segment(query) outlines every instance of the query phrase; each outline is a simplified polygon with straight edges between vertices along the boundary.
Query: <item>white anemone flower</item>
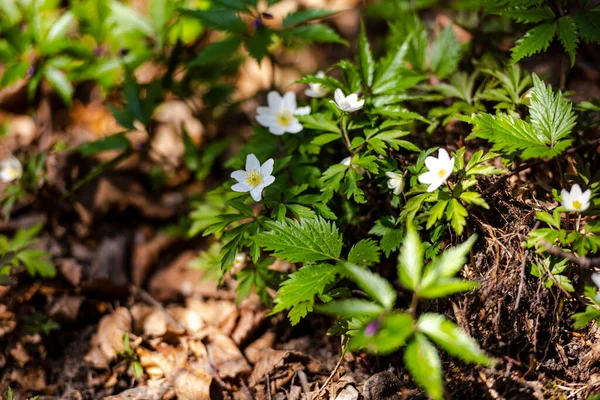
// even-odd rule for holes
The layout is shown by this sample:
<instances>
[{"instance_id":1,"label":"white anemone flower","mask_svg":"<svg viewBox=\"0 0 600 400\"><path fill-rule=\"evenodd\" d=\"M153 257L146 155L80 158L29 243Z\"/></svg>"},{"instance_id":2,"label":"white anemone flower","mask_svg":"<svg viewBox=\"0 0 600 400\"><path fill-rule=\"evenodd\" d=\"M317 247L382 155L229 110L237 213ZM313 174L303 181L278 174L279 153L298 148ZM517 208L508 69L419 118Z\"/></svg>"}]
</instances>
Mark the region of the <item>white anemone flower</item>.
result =
<instances>
[{"instance_id":1,"label":"white anemone flower","mask_svg":"<svg viewBox=\"0 0 600 400\"><path fill-rule=\"evenodd\" d=\"M392 190L395 195L399 195L402 193L404 186L404 178L402 174L400 174L392 172L386 172L386 175L389 179L387 183L388 188Z\"/></svg>"},{"instance_id":2,"label":"white anemone flower","mask_svg":"<svg viewBox=\"0 0 600 400\"><path fill-rule=\"evenodd\" d=\"M14 181L18 179L22 176L23 170L22 165L18 159L12 155L10 157L4 160L0 161L0 181L7 183Z\"/></svg>"},{"instance_id":3,"label":"white anemone flower","mask_svg":"<svg viewBox=\"0 0 600 400\"><path fill-rule=\"evenodd\" d=\"M583 193L581 188L578 184L574 184L571 188L571 191L569 192L564 189L561 192L562 201L562 205L567 211L576 212L582 212L588 209L591 195L591 190L589 189L584 192Z\"/></svg>"},{"instance_id":4,"label":"white anemone flower","mask_svg":"<svg viewBox=\"0 0 600 400\"><path fill-rule=\"evenodd\" d=\"M272 158L266 161L262 166L254 154L247 155L245 170L239 170L232 172L231 177L235 179L238 183L234 184L231 189L236 192L250 192L250 194L255 201L260 201L262 197L262 192L264 188L270 185L275 181L275 177L271 175L273 170L274 162Z\"/></svg>"},{"instance_id":5,"label":"white anemone flower","mask_svg":"<svg viewBox=\"0 0 600 400\"><path fill-rule=\"evenodd\" d=\"M308 115L310 112L310 107L297 107L296 98L295 93L290 91L285 93L283 97L275 91L272 91L267 94L268 107L258 107L256 119L260 125L269 128L270 133L277 135L282 135L287 132L290 133L298 133L304 128L295 116L300 115Z\"/></svg>"},{"instance_id":6,"label":"white anemone flower","mask_svg":"<svg viewBox=\"0 0 600 400\"><path fill-rule=\"evenodd\" d=\"M341 110L347 112L353 112L359 110L363 107L365 101L364 99L358 100L358 93L353 93L347 96L345 96L341 89L337 88L334 93L334 104Z\"/></svg>"},{"instance_id":7,"label":"white anemone flower","mask_svg":"<svg viewBox=\"0 0 600 400\"><path fill-rule=\"evenodd\" d=\"M455 161L454 157L450 158L448 152L444 149L439 149L438 158L429 155L425 160L425 164L429 171L422 174L418 177L418 181L424 184L430 184L426 192L433 192L443 184L451 174L454 166Z\"/></svg>"},{"instance_id":8,"label":"white anemone flower","mask_svg":"<svg viewBox=\"0 0 600 400\"><path fill-rule=\"evenodd\" d=\"M328 89L322 86L322 84L318 83L308 83L309 87L309 88L306 89L304 93L308 96L314 98L321 98L325 96L328 92ZM324 72L323 71L319 71L316 75L317 78L324 78L325 76Z\"/></svg>"},{"instance_id":9,"label":"white anemone flower","mask_svg":"<svg viewBox=\"0 0 600 400\"><path fill-rule=\"evenodd\" d=\"M600 274L598 273L592 273L591 278L594 284L600 289ZM595 297L596 302L600 302L600 293L597 293Z\"/></svg>"}]
</instances>

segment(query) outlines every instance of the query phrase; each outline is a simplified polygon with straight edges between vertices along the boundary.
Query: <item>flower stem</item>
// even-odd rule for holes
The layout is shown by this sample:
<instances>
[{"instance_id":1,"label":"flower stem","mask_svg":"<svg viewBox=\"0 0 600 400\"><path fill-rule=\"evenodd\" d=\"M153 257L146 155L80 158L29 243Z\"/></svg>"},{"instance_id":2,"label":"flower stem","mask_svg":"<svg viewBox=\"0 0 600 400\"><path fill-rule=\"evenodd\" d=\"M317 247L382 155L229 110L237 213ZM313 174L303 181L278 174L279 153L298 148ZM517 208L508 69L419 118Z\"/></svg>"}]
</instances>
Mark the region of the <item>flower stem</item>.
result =
<instances>
[{"instance_id":1,"label":"flower stem","mask_svg":"<svg viewBox=\"0 0 600 400\"><path fill-rule=\"evenodd\" d=\"M351 142L350 142L346 127L345 121L346 117L346 113L344 112L340 120L340 126L342 133L342 137L345 145L352 155L354 155L354 154L351 149Z\"/></svg>"},{"instance_id":2,"label":"flower stem","mask_svg":"<svg viewBox=\"0 0 600 400\"><path fill-rule=\"evenodd\" d=\"M417 318L418 300L419 300L418 295L415 293L414 292L411 300L410 311L413 318L415 321Z\"/></svg>"}]
</instances>

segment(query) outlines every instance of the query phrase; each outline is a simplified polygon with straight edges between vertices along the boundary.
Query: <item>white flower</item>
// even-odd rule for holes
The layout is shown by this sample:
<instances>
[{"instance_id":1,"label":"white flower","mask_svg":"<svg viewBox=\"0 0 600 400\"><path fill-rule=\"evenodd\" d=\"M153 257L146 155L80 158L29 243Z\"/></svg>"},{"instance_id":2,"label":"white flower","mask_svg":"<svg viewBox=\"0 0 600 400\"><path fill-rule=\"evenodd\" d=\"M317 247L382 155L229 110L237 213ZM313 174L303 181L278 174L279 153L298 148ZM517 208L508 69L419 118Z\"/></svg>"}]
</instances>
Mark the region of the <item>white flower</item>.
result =
<instances>
[{"instance_id":1,"label":"white flower","mask_svg":"<svg viewBox=\"0 0 600 400\"><path fill-rule=\"evenodd\" d=\"M22 165L18 159L12 155L10 157L0 162L0 181L7 183L11 182L20 178L23 172Z\"/></svg>"},{"instance_id":2,"label":"white flower","mask_svg":"<svg viewBox=\"0 0 600 400\"><path fill-rule=\"evenodd\" d=\"M310 97L316 98L320 98L325 96L328 92L328 89L322 86L322 84L318 83L309 83L309 88L305 89L305 94ZM324 78L325 74L321 71L319 71L316 75L317 78Z\"/></svg>"},{"instance_id":3,"label":"white flower","mask_svg":"<svg viewBox=\"0 0 600 400\"><path fill-rule=\"evenodd\" d=\"M339 163L353 169L357 172L362 175L365 171L362 167L356 164L351 163L352 159L352 157L350 156L345 158Z\"/></svg>"},{"instance_id":4,"label":"white flower","mask_svg":"<svg viewBox=\"0 0 600 400\"><path fill-rule=\"evenodd\" d=\"M567 211L582 212L588 208L591 195L591 190L589 189L582 193L581 187L577 184L575 184L571 187L571 191L569 192L564 189L561 192L562 201L562 205Z\"/></svg>"},{"instance_id":5,"label":"white flower","mask_svg":"<svg viewBox=\"0 0 600 400\"><path fill-rule=\"evenodd\" d=\"M386 175L389 179L387 184L388 188L392 190L395 195L399 195L402 193L404 186L404 179L403 175L397 173L391 172L386 172Z\"/></svg>"},{"instance_id":6,"label":"white flower","mask_svg":"<svg viewBox=\"0 0 600 400\"><path fill-rule=\"evenodd\" d=\"M272 159L267 160L262 166L254 154L249 154L247 157L245 170L239 170L232 172L231 177L235 179L238 183L234 184L231 189L236 192L250 192L250 194L255 201L260 201L262 197L262 192L264 188L272 184L276 180L271 174L273 170L274 160Z\"/></svg>"},{"instance_id":7,"label":"white flower","mask_svg":"<svg viewBox=\"0 0 600 400\"><path fill-rule=\"evenodd\" d=\"M271 133L277 135L282 135L287 132L290 133L297 133L301 131L303 127L294 115L306 115L310 113L310 107L297 107L295 92L286 92L282 98L276 91L272 91L267 94L268 107L258 107L256 120L263 126L268 128Z\"/></svg>"},{"instance_id":8,"label":"white flower","mask_svg":"<svg viewBox=\"0 0 600 400\"><path fill-rule=\"evenodd\" d=\"M443 184L451 174L454 166L455 161L454 157L450 158L449 155L445 149L439 149L438 158L429 155L425 160L425 164L429 171L422 174L417 178L419 182L430 185L427 190L427 192L433 192Z\"/></svg>"},{"instance_id":9,"label":"white flower","mask_svg":"<svg viewBox=\"0 0 600 400\"><path fill-rule=\"evenodd\" d=\"M592 273L591 278L594 284L600 289L600 274L598 273ZM597 293L595 297L596 302L600 302L600 293Z\"/></svg>"},{"instance_id":10,"label":"white flower","mask_svg":"<svg viewBox=\"0 0 600 400\"><path fill-rule=\"evenodd\" d=\"M334 93L334 97L335 101L334 102L339 109L347 112L351 112L359 110L363 107L365 100L358 100L358 94L356 93L351 94L346 97L342 91L339 87Z\"/></svg>"}]
</instances>

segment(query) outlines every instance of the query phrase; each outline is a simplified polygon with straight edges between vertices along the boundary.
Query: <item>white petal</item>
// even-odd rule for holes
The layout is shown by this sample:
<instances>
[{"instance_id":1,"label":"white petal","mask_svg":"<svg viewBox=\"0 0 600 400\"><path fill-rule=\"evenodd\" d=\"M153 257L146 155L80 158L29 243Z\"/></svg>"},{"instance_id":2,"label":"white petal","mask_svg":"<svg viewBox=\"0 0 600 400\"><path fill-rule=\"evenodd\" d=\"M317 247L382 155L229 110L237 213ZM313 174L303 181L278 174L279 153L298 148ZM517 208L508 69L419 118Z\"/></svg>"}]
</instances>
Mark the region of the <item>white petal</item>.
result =
<instances>
[{"instance_id":1,"label":"white petal","mask_svg":"<svg viewBox=\"0 0 600 400\"><path fill-rule=\"evenodd\" d=\"M232 186L231 189L236 192L247 192L253 189L252 188L252 187L244 183L240 183L242 182L238 183L237 183Z\"/></svg>"},{"instance_id":2,"label":"white petal","mask_svg":"<svg viewBox=\"0 0 600 400\"><path fill-rule=\"evenodd\" d=\"M310 114L311 109L310 106L306 106L304 107L300 107L295 110L294 115L306 115Z\"/></svg>"},{"instance_id":3,"label":"white petal","mask_svg":"<svg viewBox=\"0 0 600 400\"><path fill-rule=\"evenodd\" d=\"M432 192L439 188L443 183L445 181L439 180L438 181L432 182L430 186L428 187L427 192Z\"/></svg>"},{"instance_id":4,"label":"white petal","mask_svg":"<svg viewBox=\"0 0 600 400\"><path fill-rule=\"evenodd\" d=\"M268 160L261 166L261 173L263 177L267 177L271 175L273 170L274 165L274 161L272 158Z\"/></svg>"},{"instance_id":5,"label":"white petal","mask_svg":"<svg viewBox=\"0 0 600 400\"><path fill-rule=\"evenodd\" d=\"M264 188L270 185L275 181L275 177L273 176L268 176L263 179L263 181L256 187Z\"/></svg>"},{"instance_id":6,"label":"white petal","mask_svg":"<svg viewBox=\"0 0 600 400\"><path fill-rule=\"evenodd\" d=\"M293 91L290 91L286 92L283 98L283 108L292 112L293 114L296 109L297 105L296 100L296 96L294 92Z\"/></svg>"},{"instance_id":7,"label":"white petal","mask_svg":"<svg viewBox=\"0 0 600 400\"><path fill-rule=\"evenodd\" d=\"M592 273L591 278L594 284L599 288L600 288L600 274L598 273Z\"/></svg>"},{"instance_id":8,"label":"white petal","mask_svg":"<svg viewBox=\"0 0 600 400\"><path fill-rule=\"evenodd\" d=\"M296 120L291 122L290 123L286 128L286 131L293 134L297 133L303 130L303 126Z\"/></svg>"},{"instance_id":9,"label":"white petal","mask_svg":"<svg viewBox=\"0 0 600 400\"><path fill-rule=\"evenodd\" d=\"M441 148L440 147L438 154L438 158L443 164L441 165L445 165L449 163L450 159L448 152L445 149Z\"/></svg>"},{"instance_id":10,"label":"white petal","mask_svg":"<svg viewBox=\"0 0 600 400\"><path fill-rule=\"evenodd\" d=\"M581 187L577 184L574 184L571 188L570 194L573 199L578 199L581 197L582 193Z\"/></svg>"},{"instance_id":11,"label":"white petal","mask_svg":"<svg viewBox=\"0 0 600 400\"><path fill-rule=\"evenodd\" d=\"M260 170L260 166L261 167L260 163L254 154L250 154L247 156L246 163L246 172L249 172L253 170Z\"/></svg>"},{"instance_id":12,"label":"white petal","mask_svg":"<svg viewBox=\"0 0 600 400\"><path fill-rule=\"evenodd\" d=\"M269 127L269 132L275 135L283 135L286 131L286 129L280 125L274 124Z\"/></svg>"},{"instance_id":13,"label":"white petal","mask_svg":"<svg viewBox=\"0 0 600 400\"><path fill-rule=\"evenodd\" d=\"M441 170L441 164L440 160L432 156L428 156L425 160L425 165L428 169L430 171L439 171L440 168Z\"/></svg>"},{"instance_id":14,"label":"white petal","mask_svg":"<svg viewBox=\"0 0 600 400\"><path fill-rule=\"evenodd\" d=\"M337 88L334 93L334 97L335 101L340 108L342 107L342 103L345 101L345 97L341 89Z\"/></svg>"},{"instance_id":15,"label":"white petal","mask_svg":"<svg viewBox=\"0 0 600 400\"><path fill-rule=\"evenodd\" d=\"M351 160L352 158L351 157L347 157L343 159L340 163L340 164L345 165L349 167L351 164Z\"/></svg>"},{"instance_id":16,"label":"white petal","mask_svg":"<svg viewBox=\"0 0 600 400\"><path fill-rule=\"evenodd\" d=\"M272 91L268 93L267 98L269 108L274 111L274 110L278 110L282 107L283 100L279 93L275 91Z\"/></svg>"},{"instance_id":17,"label":"white petal","mask_svg":"<svg viewBox=\"0 0 600 400\"><path fill-rule=\"evenodd\" d=\"M358 102L358 94L354 93L352 93L346 97L346 101L352 105L352 106L356 106Z\"/></svg>"},{"instance_id":18,"label":"white petal","mask_svg":"<svg viewBox=\"0 0 600 400\"><path fill-rule=\"evenodd\" d=\"M426 172L418 176L418 180L420 183L427 184L431 184L437 180L439 179L435 173L433 172Z\"/></svg>"},{"instance_id":19,"label":"white petal","mask_svg":"<svg viewBox=\"0 0 600 400\"><path fill-rule=\"evenodd\" d=\"M246 171L242 170L238 170L233 172L232 172L230 176L234 179L239 182L245 182L246 176Z\"/></svg>"},{"instance_id":20,"label":"white petal","mask_svg":"<svg viewBox=\"0 0 600 400\"><path fill-rule=\"evenodd\" d=\"M261 106L257 107L257 114L260 115L268 116L272 116L274 115L273 110L272 110L268 107Z\"/></svg>"},{"instance_id":21,"label":"white petal","mask_svg":"<svg viewBox=\"0 0 600 400\"><path fill-rule=\"evenodd\" d=\"M325 76L324 72L322 71L318 71L316 75L317 78L324 78Z\"/></svg>"},{"instance_id":22,"label":"white petal","mask_svg":"<svg viewBox=\"0 0 600 400\"><path fill-rule=\"evenodd\" d=\"M256 118L257 122L261 125L265 127L270 127L276 125L277 123L274 116L272 115L257 115Z\"/></svg>"},{"instance_id":23,"label":"white petal","mask_svg":"<svg viewBox=\"0 0 600 400\"><path fill-rule=\"evenodd\" d=\"M588 189L586 191L582 193L581 198L582 203L589 203L591 196L591 191L592 190Z\"/></svg>"},{"instance_id":24,"label":"white petal","mask_svg":"<svg viewBox=\"0 0 600 400\"><path fill-rule=\"evenodd\" d=\"M263 189L258 186L250 190L250 194L255 201L260 201L262 197L262 191Z\"/></svg>"},{"instance_id":25,"label":"white petal","mask_svg":"<svg viewBox=\"0 0 600 400\"><path fill-rule=\"evenodd\" d=\"M356 110L361 109L363 106L365 102L365 100L363 99L361 100L360 100L355 104Z\"/></svg>"},{"instance_id":26,"label":"white petal","mask_svg":"<svg viewBox=\"0 0 600 400\"><path fill-rule=\"evenodd\" d=\"M315 98L320 97L313 89L311 85L309 88L305 89L304 93L305 93L306 96Z\"/></svg>"}]
</instances>

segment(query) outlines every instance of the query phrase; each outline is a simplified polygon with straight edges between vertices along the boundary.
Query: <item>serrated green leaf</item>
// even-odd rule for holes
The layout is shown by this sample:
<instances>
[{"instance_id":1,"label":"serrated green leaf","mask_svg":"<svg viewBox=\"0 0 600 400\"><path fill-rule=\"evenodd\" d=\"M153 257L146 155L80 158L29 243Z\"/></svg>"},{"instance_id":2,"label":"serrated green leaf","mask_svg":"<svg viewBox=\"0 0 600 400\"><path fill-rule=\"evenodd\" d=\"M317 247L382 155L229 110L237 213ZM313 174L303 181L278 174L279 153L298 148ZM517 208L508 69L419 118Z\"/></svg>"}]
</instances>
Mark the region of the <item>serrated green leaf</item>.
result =
<instances>
[{"instance_id":1,"label":"serrated green leaf","mask_svg":"<svg viewBox=\"0 0 600 400\"><path fill-rule=\"evenodd\" d=\"M473 192L465 191L467 192L462 192L460 195L460 199L464 201L469 204L474 204L479 206L485 209L489 209L489 205L487 203L483 198L478 192Z\"/></svg>"},{"instance_id":2,"label":"serrated green leaf","mask_svg":"<svg viewBox=\"0 0 600 400\"><path fill-rule=\"evenodd\" d=\"M515 7L511 9L504 10L494 13L499 15L511 18L518 22L522 22L535 23L555 18L555 14L551 8L547 6L542 7L535 7L529 8L519 7Z\"/></svg>"},{"instance_id":3,"label":"serrated green leaf","mask_svg":"<svg viewBox=\"0 0 600 400\"><path fill-rule=\"evenodd\" d=\"M452 26L448 25L440 34L433 43L431 54L431 70L440 78L444 78L455 71L461 58L461 45L457 40L452 30Z\"/></svg>"},{"instance_id":4,"label":"serrated green leaf","mask_svg":"<svg viewBox=\"0 0 600 400\"><path fill-rule=\"evenodd\" d=\"M361 22L361 28L360 33L358 38L357 49L357 54L358 64L361 74L363 81L368 88L372 87L375 68L375 64L368 40L367 39L365 27L364 22Z\"/></svg>"},{"instance_id":5,"label":"serrated green leaf","mask_svg":"<svg viewBox=\"0 0 600 400\"><path fill-rule=\"evenodd\" d=\"M575 62L576 52L578 45L579 41L576 23L571 16L563 16L558 20L557 29L557 36L563 47L569 56L571 61L571 67L573 67Z\"/></svg>"},{"instance_id":6,"label":"serrated green leaf","mask_svg":"<svg viewBox=\"0 0 600 400\"><path fill-rule=\"evenodd\" d=\"M382 314L385 310L382 306L370 301L357 299L343 299L345 300L333 301L315 306L315 309L319 312L331 315L340 316L347 319L356 318L375 318Z\"/></svg>"},{"instance_id":7,"label":"serrated green leaf","mask_svg":"<svg viewBox=\"0 0 600 400\"><path fill-rule=\"evenodd\" d=\"M587 42L591 42L600 43L600 9L595 9L585 12L578 12L575 16L575 20L581 39Z\"/></svg>"},{"instance_id":8,"label":"serrated green leaf","mask_svg":"<svg viewBox=\"0 0 600 400\"><path fill-rule=\"evenodd\" d=\"M443 388L442 367L440 358L434 346L422 335L416 334L414 340L409 343L404 352L404 362L410 373L418 385L424 389L429 397L434 400L439 400L443 399Z\"/></svg>"},{"instance_id":9,"label":"serrated green leaf","mask_svg":"<svg viewBox=\"0 0 600 400\"><path fill-rule=\"evenodd\" d=\"M533 74L533 80L534 86L532 93L530 111L530 118L533 129L542 133L550 147L554 147L559 141L569 135L575 124L576 117L572 110L572 103L564 98L560 90L554 94L550 85L546 85L538 78L536 74Z\"/></svg>"},{"instance_id":10,"label":"serrated green leaf","mask_svg":"<svg viewBox=\"0 0 600 400\"><path fill-rule=\"evenodd\" d=\"M347 45L347 41L341 38L333 29L328 26L321 24L312 24L298 27L291 30L291 33L295 36L310 43L314 42L327 43L338 43L343 45Z\"/></svg>"},{"instance_id":11,"label":"serrated green leaf","mask_svg":"<svg viewBox=\"0 0 600 400\"><path fill-rule=\"evenodd\" d=\"M452 227L456 233L460 235L466 225L466 218L468 215L468 213L464 206L456 199L454 198L449 201L446 211L446 219L450 221Z\"/></svg>"},{"instance_id":12,"label":"serrated green leaf","mask_svg":"<svg viewBox=\"0 0 600 400\"><path fill-rule=\"evenodd\" d=\"M348 255L348 262L359 265L368 266L378 263L380 256L379 252L379 248L374 240L370 239L363 239L354 245L351 249Z\"/></svg>"},{"instance_id":13,"label":"serrated green leaf","mask_svg":"<svg viewBox=\"0 0 600 400\"><path fill-rule=\"evenodd\" d=\"M238 38L231 37L218 42L212 43L201 51L196 58L193 59L187 66L187 68L192 68L197 66L223 62L231 58L231 57L237 50L241 44L241 40Z\"/></svg>"},{"instance_id":14,"label":"serrated green leaf","mask_svg":"<svg viewBox=\"0 0 600 400\"><path fill-rule=\"evenodd\" d=\"M392 82L396 79L405 63L405 59L408 49L410 36L396 51L392 52L384 59L382 61L376 69L376 74L373 85L373 94L380 94L386 92Z\"/></svg>"},{"instance_id":15,"label":"serrated green leaf","mask_svg":"<svg viewBox=\"0 0 600 400\"><path fill-rule=\"evenodd\" d=\"M255 59L260 63L263 57L265 57L268 53L268 48L271 43L272 39L273 31L265 26L260 26L254 33L251 37L247 39L246 46L251 56Z\"/></svg>"},{"instance_id":16,"label":"serrated green leaf","mask_svg":"<svg viewBox=\"0 0 600 400\"><path fill-rule=\"evenodd\" d=\"M290 277L282 283L275 299L274 298L275 306L271 314L277 313L286 310L292 310L289 315L292 324L294 325L310 311L312 311L314 303L315 296L323 294L326 287L335 280L336 275L340 272L340 267L327 264L312 264L303 267L288 276Z\"/></svg>"},{"instance_id":17,"label":"serrated green leaf","mask_svg":"<svg viewBox=\"0 0 600 400\"><path fill-rule=\"evenodd\" d=\"M338 11L327 10L323 9L309 9L307 10L297 11L289 14L284 17L282 25L284 29L307 21L324 18L333 15L337 13Z\"/></svg>"},{"instance_id":18,"label":"serrated green leaf","mask_svg":"<svg viewBox=\"0 0 600 400\"><path fill-rule=\"evenodd\" d=\"M343 263L343 269L347 277L352 280L367 294L388 310L393 308L396 298L396 292L389 282L377 274L372 272L366 268L349 263Z\"/></svg>"},{"instance_id":19,"label":"serrated green leaf","mask_svg":"<svg viewBox=\"0 0 600 400\"><path fill-rule=\"evenodd\" d=\"M402 243L398 258L397 271L400 282L407 288L413 291L419 286L423 267L423 248L421 240L416 230L410 223L407 227L406 234Z\"/></svg>"},{"instance_id":20,"label":"serrated green leaf","mask_svg":"<svg viewBox=\"0 0 600 400\"><path fill-rule=\"evenodd\" d=\"M281 258L291 262L311 262L331 259L334 260L339 258L342 246L342 238L336 226L321 217L314 219L303 219L296 221L287 218L281 221L268 223L269 231L258 234L252 238L259 246L273 252L273 256Z\"/></svg>"},{"instance_id":21,"label":"serrated green leaf","mask_svg":"<svg viewBox=\"0 0 600 400\"><path fill-rule=\"evenodd\" d=\"M43 278L53 278L56 274L56 270L53 263L49 259L51 255L45 251L34 249L28 249L18 252L15 257L17 261L23 265L28 273L32 277L39 276Z\"/></svg>"},{"instance_id":22,"label":"serrated green leaf","mask_svg":"<svg viewBox=\"0 0 600 400\"><path fill-rule=\"evenodd\" d=\"M524 58L543 51L546 51L555 34L555 25L553 22L540 25L528 31L523 38L519 39L511 50L511 63L513 64Z\"/></svg>"},{"instance_id":23,"label":"serrated green leaf","mask_svg":"<svg viewBox=\"0 0 600 400\"><path fill-rule=\"evenodd\" d=\"M476 342L465 333L455 324L447 320L444 316L439 314L426 313L421 315L417 323L417 330L425 334L437 344L450 354L459 358L464 361L488 366L491 365L491 361L479 347Z\"/></svg>"}]
</instances>

